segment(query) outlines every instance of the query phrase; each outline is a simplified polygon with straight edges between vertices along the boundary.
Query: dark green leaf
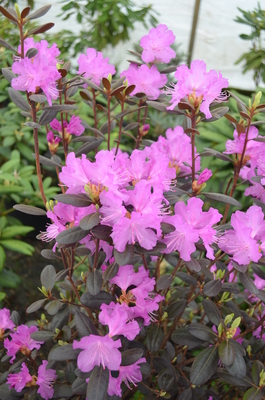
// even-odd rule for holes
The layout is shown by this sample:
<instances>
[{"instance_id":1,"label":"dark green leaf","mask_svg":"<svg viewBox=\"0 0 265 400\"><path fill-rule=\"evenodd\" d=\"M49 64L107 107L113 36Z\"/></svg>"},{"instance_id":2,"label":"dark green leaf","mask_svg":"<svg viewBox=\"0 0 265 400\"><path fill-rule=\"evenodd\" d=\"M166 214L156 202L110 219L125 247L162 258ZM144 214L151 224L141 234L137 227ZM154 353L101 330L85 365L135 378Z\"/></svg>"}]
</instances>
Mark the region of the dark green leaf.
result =
<instances>
[{"instance_id":1,"label":"dark green leaf","mask_svg":"<svg viewBox=\"0 0 265 400\"><path fill-rule=\"evenodd\" d=\"M214 149L208 148L204 148L204 150L201 154L201 156L213 156L224 161L227 161L233 163L233 160L228 156L222 153L221 153Z\"/></svg>"},{"instance_id":2,"label":"dark green leaf","mask_svg":"<svg viewBox=\"0 0 265 400\"><path fill-rule=\"evenodd\" d=\"M245 387L249 387L253 385L252 381L251 380L248 376L244 376L246 377L240 379L238 378L233 377L231 374L224 369L219 368L217 371L216 370L218 376L224 381L236 387L240 386Z\"/></svg>"},{"instance_id":3,"label":"dark green leaf","mask_svg":"<svg viewBox=\"0 0 265 400\"><path fill-rule=\"evenodd\" d=\"M198 323L193 323L189 325L187 329L192 335L204 341L210 341L218 338L217 334L211 329L208 327L202 324Z\"/></svg>"},{"instance_id":4,"label":"dark green leaf","mask_svg":"<svg viewBox=\"0 0 265 400\"><path fill-rule=\"evenodd\" d=\"M44 110L41 115L38 122L40 125L44 125L48 124L56 117L57 113L57 111L55 110Z\"/></svg>"},{"instance_id":5,"label":"dark green leaf","mask_svg":"<svg viewBox=\"0 0 265 400\"><path fill-rule=\"evenodd\" d=\"M235 199L229 196L223 194L217 193L212 193L204 192L202 193L206 198L220 202L238 207L242 208L241 207L241 204Z\"/></svg>"},{"instance_id":6,"label":"dark green leaf","mask_svg":"<svg viewBox=\"0 0 265 400\"><path fill-rule=\"evenodd\" d=\"M205 299L202 301L202 305L207 316L212 323L217 326L221 323L221 316L219 311L217 307L213 302L213 301L209 299Z\"/></svg>"},{"instance_id":7,"label":"dark green leaf","mask_svg":"<svg viewBox=\"0 0 265 400\"><path fill-rule=\"evenodd\" d=\"M238 274L241 282L245 289L246 289L251 293L255 295L259 293L259 291L258 289L251 278L250 277L250 276L245 273L239 272Z\"/></svg>"},{"instance_id":8,"label":"dark green leaf","mask_svg":"<svg viewBox=\"0 0 265 400\"><path fill-rule=\"evenodd\" d=\"M53 398L56 399L68 398L72 397L73 393L71 388L72 387L66 384L61 384L58 386L54 385L54 391Z\"/></svg>"},{"instance_id":9,"label":"dark green leaf","mask_svg":"<svg viewBox=\"0 0 265 400\"><path fill-rule=\"evenodd\" d=\"M27 17L27 20L30 20L39 18L43 16L50 10L51 6L52 5L46 5L44 6L32 13Z\"/></svg>"},{"instance_id":10,"label":"dark green leaf","mask_svg":"<svg viewBox=\"0 0 265 400\"><path fill-rule=\"evenodd\" d=\"M45 341L52 340L55 336L56 335L52 332L48 331L37 331L35 332L34 332L30 335L33 340L40 341Z\"/></svg>"},{"instance_id":11,"label":"dark green leaf","mask_svg":"<svg viewBox=\"0 0 265 400\"><path fill-rule=\"evenodd\" d=\"M75 319L76 327L81 337L85 336L89 336L90 334L97 335L99 334L96 328L91 320L86 314L82 312L76 307L75 310Z\"/></svg>"},{"instance_id":12,"label":"dark green leaf","mask_svg":"<svg viewBox=\"0 0 265 400\"><path fill-rule=\"evenodd\" d=\"M29 58L30 59L34 57L38 54L38 50L35 48L32 48L28 49L25 55L25 57Z\"/></svg>"},{"instance_id":13,"label":"dark green leaf","mask_svg":"<svg viewBox=\"0 0 265 400\"><path fill-rule=\"evenodd\" d=\"M16 75L12 72L11 68L2 68L2 73L6 80L10 83L11 83L12 79L16 78ZM1 40L3 39L0 39L0 43L1 45Z\"/></svg>"},{"instance_id":14,"label":"dark green leaf","mask_svg":"<svg viewBox=\"0 0 265 400\"><path fill-rule=\"evenodd\" d=\"M52 290L54 286L55 282L56 275L56 271L53 265L47 265L42 271L40 276L41 284L48 290Z\"/></svg>"},{"instance_id":15,"label":"dark green leaf","mask_svg":"<svg viewBox=\"0 0 265 400\"><path fill-rule=\"evenodd\" d=\"M95 212L95 213L87 215L81 219L81 220L79 224L80 228L86 231L90 230L94 227L98 225L100 223L99 212Z\"/></svg>"},{"instance_id":16,"label":"dark green leaf","mask_svg":"<svg viewBox=\"0 0 265 400\"><path fill-rule=\"evenodd\" d=\"M74 350L72 344L67 344L63 346L58 346L52 349L49 354L48 357L48 361L52 362L53 361L61 361L76 360L77 357L80 352L80 349L78 349Z\"/></svg>"},{"instance_id":17,"label":"dark green leaf","mask_svg":"<svg viewBox=\"0 0 265 400\"><path fill-rule=\"evenodd\" d=\"M103 369L102 365L101 367L96 366L98 367L94 367L93 371L89 379L89 382L87 388L86 394L86 398L89 400L105 400L107 393L108 386L109 380L109 372L107 368Z\"/></svg>"},{"instance_id":18,"label":"dark green leaf","mask_svg":"<svg viewBox=\"0 0 265 400\"><path fill-rule=\"evenodd\" d=\"M104 139L100 138L95 138L93 142L83 144L81 147L79 147L75 153L76 156L78 156L82 154L87 154L91 151L95 149L102 143Z\"/></svg>"},{"instance_id":19,"label":"dark green leaf","mask_svg":"<svg viewBox=\"0 0 265 400\"><path fill-rule=\"evenodd\" d=\"M72 205L76 207L87 207L91 205L92 203L91 199L85 194L60 194L55 196L55 200L56 200L61 203L66 204Z\"/></svg>"},{"instance_id":20,"label":"dark green leaf","mask_svg":"<svg viewBox=\"0 0 265 400\"><path fill-rule=\"evenodd\" d=\"M174 381L174 372L169 368L163 368L165 369L161 370L158 376L158 384L160 389L164 391L165 391L169 390L172 385Z\"/></svg>"},{"instance_id":21,"label":"dark green leaf","mask_svg":"<svg viewBox=\"0 0 265 400\"><path fill-rule=\"evenodd\" d=\"M235 351L229 340L225 340L219 345L218 349L218 353L221 360L226 366L230 366L234 361L235 357Z\"/></svg>"},{"instance_id":22,"label":"dark green leaf","mask_svg":"<svg viewBox=\"0 0 265 400\"><path fill-rule=\"evenodd\" d=\"M146 249L141 247L140 245L136 244L135 243L134 248L137 253L143 254L158 255L155 253L158 253L166 248L166 247L165 243L159 242L157 242L157 243L153 249L149 250Z\"/></svg>"},{"instance_id":23,"label":"dark green leaf","mask_svg":"<svg viewBox=\"0 0 265 400\"><path fill-rule=\"evenodd\" d=\"M9 95L11 99L14 103L16 106L25 111L31 111L31 109L29 105L23 96L17 91L12 88L10 88L8 89Z\"/></svg>"},{"instance_id":24,"label":"dark green leaf","mask_svg":"<svg viewBox=\"0 0 265 400\"><path fill-rule=\"evenodd\" d=\"M100 292L103 281L101 273L97 270L93 269L92 272L90 272L87 278L86 283L87 289L90 294L94 296L98 294Z\"/></svg>"},{"instance_id":25,"label":"dark green leaf","mask_svg":"<svg viewBox=\"0 0 265 400\"><path fill-rule=\"evenodd\" d=\"M114 250L114 254L115 260L119 266L123 266L129 264L130 264L131 261L134 255L134 246L131 244L127 244L124 251L122 252L118 252L115 248Z\"/></svg>"},{"instance_id":26,"label":"dark green leaf","mask_svg":"<svg viewBox=\"0 0 265 400\"><path fill-rule=\"evenodd\" d=\"M78 377L73 383L71 387L72 388L72 392L77 394L80 395L85 395L86 393L87 385L86 380Z\"/></svg>"},{"instance_id":27,"label":"dark green leaf","mask_svg":"<svg viewBox=\"0 0 265 400\"><path fill-rule=\"evenodd\" d=\"M187 262L185 262L186 266L192 271L199 272L201 269L201 267L199 263L195 258L191 257L191 260Z\"/></svg>"},{"instance_id":28,"label":"dark green leaf","mask_svg":"<svg viewBox=\"0 0 265 400\"><path fill-rule=\"evenodd\" d=\"M110 294L104 291L100 291L97 295L94 296L88 293L89 292L84 293L81 297L81 302L86 306L94 310L99 310L102 303L103 304L109 304L113 301L115 301L115 298Z\"/></svg>"},{"instance_id":29,"label":"dark green leaf","mask_svg":"<svg viewBox=\"0 0 265 400\"><path fill-rule=\"evenodd\" d=\"M143 349L139 348L135 348L127 350L126 350L122 352L122 358L121 365L123 366L127 366L133 364L140 359L143 355Z\"/></svg>"},{"instance_id":30,"label":"dark green leaf","mask_svg":"<svg viewBox=\"0 0 265 400\"><path fill-rule=\"evenodd\" d=\"M103 278L105 281L109 281L110 280L116 276L119 270L119 265L115 262L111 264L106 268L106 269L103 274Z\"/></svg>"},{"instance_id":31,"label":"dark green leaf","mask_svg":"<svg viewBox=\"0 0 265 400\"><path fill-rule=\"evenodd\" d=\"M46 100L47 102L47 99L45 95L41 94L33 94L29 96L30 100L31 100L37 103L41 103L40 104L45 102Z\"/></svg>"},{"instance_id":32,"label":"dark green leaf","mask_svg":"<svg viewBox=\"0 0 265 400\"><path fill-rule=\"evenodd\" d=\"M243 397L243 400L262 400L263 397L260 388L249 388L245 393Z\"/></svg>"},{"instance_id":33,"label":"dark green leaf","mask_svg":"<svg viewBox=\"0 0 265 400\"><path fill-rule=\"evenodd\" d=\"M255 360L252 369L252 377L253 381L256 386L259 386L260 378L260 374L263 370L264 372L264 366L261 361L257 360Z\"/></svg>"},{"instance_id":34,"label":"dark green leaf","mask_svg":"<svg viewBox=\"0 0 265 400\"><path fill-rule=\"evenodd\" d=\"M190 381L195 385L201 385L208 381L215 372L219 361L218 350L216 347L212 346L201 351L193 363L191 368L190 375Z\"/></svg>"},{"instance_id":35,"label":"dark green leaf","mask_svg":"<svg viewBox=\"0 0 265 400\"><path fill-rule=\"evenodd\" d=\"M237 351L235 351L235 357L233 362L230 366L226 365L225 366L227 370L233 377L238 378L244 378L246 374L246 365L243 357L241 353Z\"/></svg>"},{"instance_id":36,"label":"dark green leaf","mask_svg":"<svg viewBox=\"0 0 265 400\"><path fill-rule=\"evenodd\" d=\"M150 351L153 353L157 352L159 349L162 343L164 336L162 329L158 326L160 325L154 325L149 328L146 339L146 345L149 351Z\"/></svg>"},{"instance_id":37,"label":"dark green leaf","mask_svg":"<svg viewBox=\"0 0 265 400\"><path fill-rule=\"evenodd\" d=\"M22 204L17 204L13 206L13 208L21 212L32 215L41 216L46 216L46 211L40 208L32 206L30 206Z\"/></svg>"},{"instance_id":38,"label":"dark green leaf","mask_svg":"<svg viewBox=\"0 0 265 400\"><path fill-rule=\"evenodd\" d=\"M180 395L178 398L178 400L192 400L192 390L190 386L189 388L185 389Z\"/></svg>"},{"instance_id":39,"label":"dark green leaf","mask_svg":"<svg viewBox=\"0 0 265 400\"><path fill-rule=\"evenodd\" d=\"M26 310L27 313L29 314L34 312L38 310L44 305L47 300L46 298L44 299L38 300L31 304Z\"/></svg>"},{"instance_id":40,"label":"dark green leaf","mask_svg":"<svg viewBox=\"0 0 265 400\"><path fill-rule=\"evenodd\" d=\"M226 282L222 284L222 288L221 291L223 292L227 292L237 294L239 293L239 287L237 283L233 282Z\"/></svg>"},{"instance_id":41,"label":"dark green leaf","mask_svg":"<svg viewBox=\"0 0 265 400\"><path fill-rule=\"evenodd\" d=\"M167 274L163 274L157 281L157 289L159 290L163 290L167 289L171 286L173 279L172 275Z\"/></svg>"},{"instance_id":42,"label":"dark green leaf","mask_svg":"<svg viewBox=\"0 0 265 400\"><path fill-rule=\"evenodd\" d=\"M188 284L192 286L197 286L197 280L192 276L184 272L177 272L176 275L178 277L183 281Z\"/></svg>"},{"instance_id":43,"label":"dark green leaf","mask_svg":"<svg viewBox=\"0 0 265 400\"><path fill-rule=\"evenodd\" d=\"M161 229L163 233L163 234L167 234L172 232L175 231L175 227L171 224L163 222L161 222Z\"/></svg>"},{"instance_id":44,"label":"dark green leaf","mask_svg":"<svg viewBox=\"0 0 265 400\"><path fill-rule=\"evenodd\" d=\"M173 319L180 315L185 310L187 303L186 299L181 299L176 301L175 301L169 305L167 309L168 317L169 319Z\"/></svg>"},{"instance_id":45,"label":"dark green leaf","mask_svg":"<svg viewBox=\"0 0 265 400\"><path fill-rule=\"evenodd\" d=\"M62 306L62 304L60 300L53 300L45 305L45 309L48 313L50 315L56 315Z\"/></svg>"},{"instance_id":46,"label":"dark green leaf","mask_svg":"<svg viewBox=\"0 0 265 400\"><path fill-rule=\"evenodd\" d=\"M205 341L201 340L197 338L189 332L187 327L183 328L180 328L175 331L172 335L171 337L174 343L185 346L189 346L191 348L197 347L201 347L202 345Z\"/></svg>"},{"instance_id":47,"label":"dark green leaf","mask_svg":"<svg viewBox=\"0 0 265 400\"><path fill-rule=\"evenodd\" d=\"M41 252L41 255L45 258L51 260L57 259L57 260L61 258L56 254L56 253L51 250L47 249L43 249Z\"/></svg>"},{"instance_id":48,"label":"dark green leaf","mask_svg":"<svg viewBox=\"0 0 265 400\"><path fill-rule=\"evenodd\" d=\"M17 49L16 49L11 45L4 40L0 38L0 45L8 49L13 51L13 52L17 53ZM2 72L5 78L10 82L9 79L7 79L3 71L4 70L9 70L9 68L2 68ZM17 75L13 74L14 76L12 77L17 77L15 76Z\"/></svg>"},{"instance_id":49,"label":"dark green leaf","mask_svg":"<svg viewBox=\"0 0 265 400\"><path fill-rule=\"evenodd\" d=\"M102 225L98 225L93 228L92 229L91 231L96 238L106 241L112 241L110 234L112 233L112 229L110 226L104 225L100 224Z\"/></svg>"},{"instance_id":50,"label":"dark green leaf","mask_svg":"<svg viewBox=\"0 0 265 400\"><path fill-rule=\"evenodd\" d=\"M73 244L77 242L87 236L89 232L84 230L77 226L74 226L63 231L56 237L56 241L60 244L64 244L65 245L69 244Z\"/></svg>"},{"instance_id":51,"label":"dark green leaf","mask_svg":"<svg viewBox=\"0 0 265 400\"><path fill-rule=\"evenodd\" d=\"M67 104L60 104L62 105L58 105L46 106L43 108L43 110L48 111L54 111L58 112L61 111L67 112L72 111L78 109L78 107L73 105Z\"/></svg>"},{"instance_id":52,"label":"dark green leaf","mask_svg":"<svg viewBox=\"0 0 265 400\"><path fill-rule=\"evenodd\" d=\"M255 355L256 354L262 350L265 346L265 342L261 339L255 339L255 340L252 346L252 351Z\"/></svg>"},{"instance_id":53,"label":"dark green leaf","mask_svg":"<svg viewBox=\"0 0 265 400\"><path fill-rule=\"evenodd\" d=\"M215 280L208 282L204 285L203 290L204 294L205 294L210 297L217 296L220 292L222 288L222 284L220 280L216 279L218 280Z\"/></svg>"}]
</instances>

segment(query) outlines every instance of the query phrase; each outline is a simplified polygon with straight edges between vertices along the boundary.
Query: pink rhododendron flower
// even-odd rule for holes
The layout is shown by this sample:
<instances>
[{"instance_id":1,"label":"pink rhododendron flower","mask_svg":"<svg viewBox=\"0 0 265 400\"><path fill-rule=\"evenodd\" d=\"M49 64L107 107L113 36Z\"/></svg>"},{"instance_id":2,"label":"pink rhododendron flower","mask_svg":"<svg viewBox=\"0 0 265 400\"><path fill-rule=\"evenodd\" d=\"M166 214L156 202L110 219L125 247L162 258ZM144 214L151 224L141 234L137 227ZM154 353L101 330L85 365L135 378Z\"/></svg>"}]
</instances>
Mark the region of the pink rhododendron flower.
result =
<instances>
[{"instance_id":1,"label":"pink rhododendron flower","mask_svg":"<svg viewBox=\"0 0 265 400\"><path fill-rule=\"evenodd\" d=\"M36 383L39 387L37 393L39 393L43 399L47 400L53 398L54 391L53 386L53 384L57 377L56 371L52 369L46 369L47 367L48 361L44 360L41 365L38 369L38 377Z\"/></svg>"},{"instance_id":2,"label":"pink rhododendron flower","mask_svg":"<svg viewBox=\"0 0 265 400\"><path fill-rule=\"evenodd\" d=\"M173 58L177 55L174 50L170 48L170 45L174 43L175 39L175 36L172 31L168 29L168 27L164 24L159 24L156 28L152 28L147 35L143 36L140 42L140 46L144 49L141 57L144 62L148 63L157 61L158 62L169 63L172 58Z\"/></svg>"},{"instance_id":3,"label":"pink rhododendron flower","mask_svg":"<svg viewBox=\"0 0 265 400\"><path fill-rule=\"evenodd\" d=\"M131 389L130 384L131 384L136 387L138 382L142 382L142 375L139 364L146 362L146 358L141 358L138 360L133 364L126 366L120 366L119 370L119 374L118 381L121 384L123 381L129 389Z\"/></svg>"},{"instance_id":4,"label":"pink rhododendron flower","mask_svg":"<svg viewBox=\"0 0 265 400\"><path fill-rule=\"evenodd\" d=\"M150 151L155 159L161 159L161 153L166 159L169 167L175 170L175 175L181 175L190 174L191 172L192 159L191 158L191 140L189 136L185 134L183 127L177 126L173 129L170 128L166 130L166 138L160 136L157 142L153 143L150 148ZM195 171L200 171L200 158L195 148Z\"/></svg>"},{"instance_id":5,"label":"pink rhododendron flower","mask_svg":"<svg viewBox=\"0 0 265 400\"><path fill-rule=\"evenodd\" d=\"M129 340L133 340L138 335L140 331L140 327L136 321L128 321L128 316L126 312L122 306L118 303L113 303L113 301L110 305L102 304L101 307L101 311L99 315L99 319L100 323L104 325L108 325L109 331L109 336L112 337L117 335L121 335L125 336Z\"/></svg>"},{"instance_id":6,"label":"pink rhododendron flower","mask_svg":"<svg viewBox=\"0 0 265 400\"><path fill-rule=\"evenodd\" d=\"M4 346L7 350L7 355L12 357L10 361L12 365L15 358L16 353L19 351L25 355L29 355L34 348L39 349L44 342L42 341L36 341L32 339L30 335L34 332L38 331L38 327L34 326L29 327L25 325L20 325L15 332L10 334L11 340L7 337L4 341Z\"/></svg>"},{"instance_id":7,"label":"pink rhododendron flower","mask_svg":"<svg viewBox=\"0 0 265 400\"><path fill-rule=\"evenodd\" d=\"M211 208L206 212L202 212L203 201L197 198L190 198L187 203L187 205L183 202L176 203L174 208L175 214L174 216L165 217L164 221L174 225L175 230L164 237L163 241L167 244L167 249L163 252L168 253L176 250L180 252L180 257L186 261L190 261L190 255L196 250L195 243L201 238L207 251L207 258L214 259L213 249L210 247L216 240L216 231L212 226L220 221L222 215L215 209Z\"/></svg>"},{"instance_id":8,"label":"pink rhododendron flower","mask_svg":"<svg viewBox=\"0 0 265 400\"><path fill-rule=\"evenodd\" d=\"M86 337L82 337L79 342L74 340L73 345L73 349L84 349L78 356L77 361L78 368L83 372L87 372L91 371L94 367L102 365L105 370L105 366L111 371L116 371L119 369L121 362L121 354L118 348L122 347L120 339L115 342L109 335L103 336L96 336L91 334L90 336Z\"/></svg>"},{"instance_id":9,"label":"pink rhododendron flower","mask_svg":"<svg viewBox=\"0 0 265 400\"><path fill-rule=\"evenodd\" d=\"M73 115L68 123L65 121L63 121L64 131L65 136L71 135L80 136L85 130L84 126L81 123L81 119L77 116ZM50 123L51 128L57 131L62 135L62 128L61 124L57 119L53 119Z\"/></svg>"},{"instance_id":10,"label":"pink rhododendron flower","mask_svg":"<svg viewBox=\"0 0 265 400\"><path fill-rule=\"evenodd\" d=\"M122 290L122 294L119 298L119 301L126 312L128 320L132 320L133 318L140 317L144 320L144 325L146 326L150 324L150 320L155 320L153 314L159 307L158 303L164 299L164 297L159 295L153 296L153 291L155 284L154 278L149 278L149 272L145 270L142 265L136 273L132 265L127 265L119 268L118 274L112 279L109 281L119 286ZM128 288L132 285L136 287L128 291Z\"/></svg>"},{"instance_id":11,"label":"pink rhododendron flower","mask_svg":"<svg viewBox=\"0 0 265 400\"><path fill-rule=\"evenodd\" d=\"M226 97L221 93L221 89L228 87L228 80L224 78L220 72L218 73L213 70L206 72L206 64L201 60L193 60L189 69L187 65L180 65L177 69L175 75L178 82L173 89L168 89L167 93L173 96L169 103L173 104L167 108L172 111L183 98L191 96L193 100L202 101L200 109L205 115L207 119L212 117L209 107L213 101L223 101Z\"/></svg>"},{"instance_id":12,"label":"pink rhododendron flower","mask_svg":"<svg viewBox=\"0 0 265 400\"><path fill-rule=\"evenodd\" d=\"M158 98L160 94L160 88L166 84L167 80L166 75L160 74L156 66L152 65L150 69L147 65L142 65L139 67L135 64L131 63L128 70L123 71L120 75L121 77L124 76L128 82L129 85L135 85L135 89L131 92L131 96L132 96L138 93L144 93L150 99L154 100Z\"/></svg>"},{"instance_id":13,"label":"pink rhododendron flower","mask_svg":"<svg viewBox=\"0 0 265 400\"><path fill-rule=\"evenodd\" d=\"M97 52L94 48L88 48L86 54L81 54L77 60L79 67L78 74L83 74L84 72L84 77L89 79L96 84L99 85L100 81L103 77L108 78L109 74L114 75L116 71L114 65L108 64L109 58L103 58L103 54L101 52Z\"/></svg>"},{"instance_id":14,"label":"pink rhododendron flower","mask_svg":"<svg viewBox=\"0 0 265 400\"><path fill-rule=\"evenodd\" d=\"M38 54L34 57L36 57L39 55L45 56L46 57L49 64L57 65L58 61L56 58L60 55L60 52L58 48L56 43L55 43L50 47L49 43L45 40L41 40L40 42L35 42L33 38L27 38L24 42L24 52L26 56L27 51L32 48L36 48L38 50ZM18 48L18 52L21 53L21 47L19 44Z\"/></svg>"},{"instance_id":15,"label":"pink rhododendron flower","mask_svg":"<svg viewBox=\"0 0 265 400\"><path fill-rule=\"evenodd\" d=\"M61 74L58 71L56 65L50 64L48 60L44 55L38 54L38 56L31 59L27 58L22 59L13 63L12 70L18 77L12 79L11 86L16 90L26 91L30 93L39 93L39 88L43 91L47 98L47 100L50 106L52 105L52 100L58 99L59 93L56 81L61 78Z\"/></svg>"},{"instance_id":16,"label":"pink rhododendron flower","mask_svg":"<svg viewBox=\"0 0 265 400\"><path fill-rule=\"evenodd\" d=\"M0 338L2 337L6 329L8 329L12 330L15 326L15 325L12 320L10 314L10 310L4 308L0 310Z\"/></svg>"},{"instance_id":17,"label":"pink rhododendron flower","mask_svg":"<svg viewBox=\"0 0 265 400\"><path fill-rule=\"evenodd\" d=\"M251 206L246 213L237 210L231 217L231 224L233 229L226 232L218 241L220 249L231 255L234 261L241 265L246 265L250 263L250 261L257 262L262 257L262 253L260 251L265 240L265 226L264 215L261 208L256 206Z\"/></svg>"},{"instance_id":18,"label":"pink rhododendron flower","mask_svg":"<svg viewBox=\"0 0 265 400\"><path fill-rule=\"evenodd\" d=\"M10 389L13 388L18 392L21 392L26 385L27 383L32 381L32 377L29 373L29 371L27 367L23 361L21 370L19 373L13 374L9 374L7 378L7 385L8 383Z\"/></svg>"}]
</instances>

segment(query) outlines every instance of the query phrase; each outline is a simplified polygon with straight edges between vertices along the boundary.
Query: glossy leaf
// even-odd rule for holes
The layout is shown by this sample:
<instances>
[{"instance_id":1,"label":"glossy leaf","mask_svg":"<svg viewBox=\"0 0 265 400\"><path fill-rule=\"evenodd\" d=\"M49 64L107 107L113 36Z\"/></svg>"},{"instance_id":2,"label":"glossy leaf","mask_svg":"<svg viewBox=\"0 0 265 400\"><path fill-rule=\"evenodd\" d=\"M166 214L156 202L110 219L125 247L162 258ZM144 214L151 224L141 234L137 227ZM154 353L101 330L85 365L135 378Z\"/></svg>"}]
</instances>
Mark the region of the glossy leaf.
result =
<instances>
[{"instance_id":1,"label":"glossy leaf","mask_svg":"<svg viewBox=\"0 0 265 400\"><path fill-rule=\"evenodd\" d=\"M229 340L225 340L219 345L218 349L218 353L221 360L226 366L230 366L234 361L235 357L235 351Z\"/></svg>"},{"instance_id":2,"label":"glossy leaf","mask_svg":"<svg viewBox=\"0 0 265 400\"><path fill-rule=\"evenodd\" d=\"M87 231L91 229L95 226L96 226L100 223L100 219L99 214L100 213L96 212L95 213L87 215L81 219L79 225L82 229Z\"/></svg>"},{"instance_id":3,"label":"glossy leaf","mask_svg":"<svg viewBox=\"0 0 265 400\"><path fill-rule=\"evenodd\" d=\"M212 323L217 326L221 323L221 316L219 311L217 307L214 302L209 299L205 299L202 301L202 305L207 316Z\"/></svg>"},{"instance_id":4,"label":"glossy leaf","mask_svg":"<svg viewBox=\"0 0 265 400\"><path fill-rule=\"evenodd\" d=\"M80 352L80 349L78 349L74 350L72 344L68 344L61 346L56 346L58 347L52 349L49 354L48 357L48 361L52 362L53 361L61 361L76 360L77 357Z\"/></svg>"},{"instance_id":5,"label":"glossy leaf","mask_svg":"<svg viewBox=\"0 0 265 400\"><path fill-rule=\"evenodd\" d=\"M63 231L56 237L56 241L60 244L68 245L69 244L73 244L77 242L87 236L89 232L84 230L77 226L74 226Z\"/></svg>"},{"instance_id":6,"label":"glossy leaf","mask_svg":"<svg viewBox=\"0 0 265 400\"><path fill-rule=\"evenodd\" d=\"M40 276L41 284L48 290L52 290L54 286L55 283L56 271L53 265L47 265L42 271Z\"/></svg>"},{"instance_id":7,"label":"glossy leaf","mask_svg":"<svg viewBox=\"0 0 265 400\"><path fill-rule=\"evenodd\" d=\"M187 329L192 335L204 341L210 341L218 338L217 334L214 331L205 325L198 323L193 323L189 325Z\"/></svg>"},{"instance_id":8,"label":"glossy leaf","mask_svg":"<svg viewBox=\"0 0 265 400\"><path fill-rule=\"evenodd\" d=\"M204 294L205 294L210 297L217 296L220 292L222 288L222 284L220 280L216 279L218 280L213 280L209 282L208 282L204 285L203 290Z\"/></svg>"},{"instance_id":9,"label":"glossy leaf","mask_svg":"<svg viewBox=\"0 0 265 400\"><path fill-rule=\"evenodd\" d=\"M101 367L94 367L93 371L89 379L89 380L86 393L86 398L89 400L105 400L107 392L109 380L109 371L106 367L104 370L103 366L99 366Z\"/></svg>"},{"instance_id":10,"label":"glossy leaf","mask_svg":"<svg viewBox=\"0 0 265 400\"><path fill-rule=\"evenodd\" d=\"M31 111L31 109L25 98L17 91L12 88L10 88L8 89L9 95L11 99L14 103L16 106L25 111Z\"/></svg>"},{"instance_id":11,"label":"glossy leaf","mask_svg":"<svg viewBox=\"0 0 265 400\"><path fill-rule=\"evenodd\" d=\"M218 350L216 347L212 346L201 351L193 363L191 368L190 375L190 381L195 385L201 385L208 381L215 372L219 361Z\"/></svg>"},{"instance_id":12,"label":"glossy leaf","mask_svg":"<svg viewBox=\"0 0 265 400\"><path fill-rule=\"evenodd\" d=\"M92 203L91 199L85 194L80 194L82 193L78 194L60 194L55 196L55 200L56 200L61 203L66 204L72 205L76 207L87 207L91 205Z\"/></svg>"},{"instance_id":13,"label":"glossy leaf","mask_svg":"<svg viewBox=\"0 0 265 400\"><path fill-rule=\"evenodd\" d=\"M133 364L137 361L142 357L144 352L143 349L139 348L134 348L132 349L126 350L122 352L122 358L121 365L123 366L127 366Z\"/></svg>"},{"instance_id":14,"label":"glossy leaf","mask_svg":"<svg viewBox=\"0 0 265 400\"><path fill-rule=\"evenodd\" d=\"M76 327L80 336L82 337L87 336L91 335L89 334L97 335L99 334L96 328L91 320L89 316L79 310L77 306L75 309L75 319Z\"/></svg>"},{"instance_id":15,"label":"glossy leaf","mask_svg":"<svg viewBox=\"0 0 265 400\"><path fill-rule=\"evenodd\" d=\"M94 269L92 272L90 272L87 278L86 283L87 289L90 294L94 296L98 294L100 292L101 288L103 282L102 275L99 271Z\"/></svg>"},{"instance_id":16,"label":"glossy leaf","mask_svg":"<svg viewBox=\"0 0 265 400\"><path fill-rule=\"evenodd\" d=\"M114 253L115 261L116 261L118 265L123 266L129 264L130 264L131 261L134 255L134 246L131 244L127 244L124 251L123 252L119 252L115 249L114 248Z\"/></svg>"},{"instance_id":17,"label":"glossy leaf","mask_svg":"<svg viewBox=\"0 0 265 400\"><path fill-rule=\"evenodd\" d=\"M94 310L99 310L102 303L103 304L109 304L113 301L115 301L115 299L111 294L104 291L100 291L97 295L94 296L87 292L82 295L81 298L81 302L86 306Z\"/></svg>"}]
</instances>

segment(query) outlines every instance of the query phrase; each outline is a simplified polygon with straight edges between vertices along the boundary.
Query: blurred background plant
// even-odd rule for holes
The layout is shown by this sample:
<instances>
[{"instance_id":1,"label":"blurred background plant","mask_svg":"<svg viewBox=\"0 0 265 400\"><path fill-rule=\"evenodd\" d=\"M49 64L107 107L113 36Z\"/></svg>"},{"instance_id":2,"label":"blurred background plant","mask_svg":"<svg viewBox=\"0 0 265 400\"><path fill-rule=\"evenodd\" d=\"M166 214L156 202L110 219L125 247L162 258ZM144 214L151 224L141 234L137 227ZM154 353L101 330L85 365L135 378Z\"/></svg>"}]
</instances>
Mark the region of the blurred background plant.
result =
<instances>
[{"instance_id":1,"label":"blurred background plant","mask_svg":"<svg viewBox=\"0 0 265 400\"><path fill-rule=\"evenodd\" d=\"M261 82L265 82L265 65L264 60L265 56L264 47L265 21L265 11L261 7L259 2L257 8L251 11L246 11L240 8L238 8L242 15L237 17L234 21L243 24L251 28L251 34L241 34L240 36L243 40L250 41L251 45L250 50L246 52L237 60L236 64L243 62L243 73L246 73L248 71L253 71L253 76L256 86Z\"/></svg>"}]
</instances>

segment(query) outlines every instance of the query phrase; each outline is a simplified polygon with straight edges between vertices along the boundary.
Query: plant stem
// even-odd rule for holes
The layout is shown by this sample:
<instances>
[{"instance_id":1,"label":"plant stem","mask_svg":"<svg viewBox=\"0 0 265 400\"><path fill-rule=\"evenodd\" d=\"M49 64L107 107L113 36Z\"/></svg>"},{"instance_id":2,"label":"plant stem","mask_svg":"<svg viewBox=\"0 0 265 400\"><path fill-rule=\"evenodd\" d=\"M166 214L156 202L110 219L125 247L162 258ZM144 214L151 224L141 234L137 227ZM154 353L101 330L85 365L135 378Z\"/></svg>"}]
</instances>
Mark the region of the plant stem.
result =
<instances>
[{"instance_id":1,"label":"plant stem","mask_svg":"<svg viewBox=\"0 0 265 400\"><path fill-rule=\"evenodd\" d=\"M35 151L36 167L37 174L39 187L44 206L46 206L46 202L47 202L44 191L43 186L42 178L41 173L40 161L39 156L39 151L38 132L38 128L33 128L34 148ZM36 112L36 105L34 101L31 101L32 115L33 122L37 123Z\"/></svg>"},{"instance_id":2,"label":"plant stem","mask_svg":"<svg viewBox=\"0 0 265 400\"><path fill-rule=\"evenodd\" d=\"M121 117L119 125L119 132L117 144L115 153L115 157L117 155L120 143L122 131L123 117ZM121 113L124 109L124 101L121 101Z\"/></svg>"},{"instance_id":3,"label":"plant stem","mask_svg":"<svg viewBox=\"0 0 265 400\"><path fill-rule=\"evenodd\" d=\"M108 142L107 140L108 145L108 149L110 152L110 137L111 129L111 125L110 112L111 114L110 108L110 104L111 98L110 93L107 93L107 101L108 117Z\"/></svg>"}]
</instances>

